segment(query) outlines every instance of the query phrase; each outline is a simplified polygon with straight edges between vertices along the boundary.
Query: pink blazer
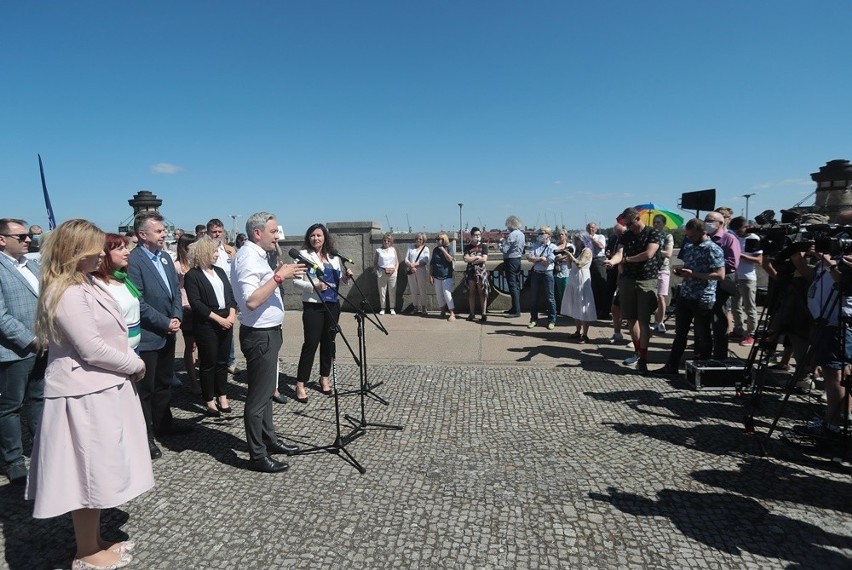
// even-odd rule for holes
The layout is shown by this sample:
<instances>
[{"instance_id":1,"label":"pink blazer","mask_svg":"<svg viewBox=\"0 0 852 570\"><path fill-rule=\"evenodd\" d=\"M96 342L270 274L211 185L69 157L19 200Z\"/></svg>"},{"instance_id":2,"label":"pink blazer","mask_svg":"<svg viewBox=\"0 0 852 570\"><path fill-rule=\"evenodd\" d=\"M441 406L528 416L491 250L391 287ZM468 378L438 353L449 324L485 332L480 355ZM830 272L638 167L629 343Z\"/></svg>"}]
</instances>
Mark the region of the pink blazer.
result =
<instances>
[{"instance_id":1,"label":"pink blazer","mask_svg":"<svg viewBox=\"0 0 852 570\"><path fill-rule=\"evenodd\" d=\"M110 294L91 284L71 286L63 293L56 310L56 326L59 336L58 342L51 340L48 353L48 361L45 376L45 397L71 397L94 393L120 384L128 380L128 376L141 370L143 363L137 354L129 348L127 340L127 328L117 303Z\"/></svg>"}]
</instances>

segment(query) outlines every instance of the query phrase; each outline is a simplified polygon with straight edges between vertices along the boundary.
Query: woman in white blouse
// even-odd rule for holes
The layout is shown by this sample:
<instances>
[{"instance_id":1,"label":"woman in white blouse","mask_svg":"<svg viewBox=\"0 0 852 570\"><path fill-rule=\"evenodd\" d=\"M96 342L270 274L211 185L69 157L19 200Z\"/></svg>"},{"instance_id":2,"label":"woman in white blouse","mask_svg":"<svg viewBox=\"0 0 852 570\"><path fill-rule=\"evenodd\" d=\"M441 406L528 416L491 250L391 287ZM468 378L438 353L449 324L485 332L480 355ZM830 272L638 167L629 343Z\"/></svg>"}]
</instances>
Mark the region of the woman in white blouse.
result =
<instances>
[{"instance_id":1,"label":"woman in white blouse","mask_svg":"<svg viewBox=\"0 0 852 570\"><path fill-rule=\"evenodd\" d=\"M203 399L206 403L205 414L214 418L232 411L225 391L228 371L228 360L233 334L237 306L228 277L222 269L214 265L219 254L217 241L204 236L189 247L189 262L192 267L183 278L193 317L193 329L199 355L199 373Z\"/></svg>"},{"instance_id":2,"label":"woman in white blouse","mask_svg":"<svg viewBox=\"0 0 852 570\"><path fill-rule=\"evenodd\" d=\"M92 274L96 279L92 283L107 291L117 302L127 326L129 347L133 350L137 349L141 339L140 305L139 301L140 293L133 283L129 279L126 272L130 250L127 247L127 238L116 233L107 233L105 237L104 258L97 271Z\"/></svg>"},{"instance_id":3,"label":"woman in white blouse","mask_svg":"<svg viewBox=\"0 0 852 570\"><path fill-rule=\"evenodd\" d=\"M300 352L295 389L295 399L301 403L307 403L308 398L305 385L309 381L318 347L320 351L320 372L319 391L329 396L332 392L329 382L333 359L332 346L340 312L338 289L341 283L347 283L353 276L352 271L344 266L339 256L335 253L333 240L323 224L318 223L310 226L306 232L301 255L319 266L322 279L305 275L300 279L294 279L294 285L300 290L303 307L302 318L304 330L304 341Z\"/></svg>"},{"instance_id":4,"label":"woman in white blouse","mask_svg":"<svg viewBox=\"0 0 852 570\"><path fill-rule=\"evenodd\" d=\"M383 237L382 247L376 249L374 257L374 267L377 273L380 305L380 314L385 314L386 299L388 292L390 297L389 306L389 311L391 315L396 315L395 308L397 273L399 263L396 251L393 245L393 238L392 234L388 232Z\"/></svg>"},{"instance_id":5,"label":"woman in white blouse","mask_svg":"<svg viewBox=\"0 0 852 570\"><path fill-rule=\"evenodd\" d=\"M408 250L405 260L406 270L411 288L414 310L414 314L426 314L429 279L429 274L428 269L430 257L430 252L429 248L426 244L426 234L421 232L417 234L415 242Z\"/></svg>"}]
</instances>

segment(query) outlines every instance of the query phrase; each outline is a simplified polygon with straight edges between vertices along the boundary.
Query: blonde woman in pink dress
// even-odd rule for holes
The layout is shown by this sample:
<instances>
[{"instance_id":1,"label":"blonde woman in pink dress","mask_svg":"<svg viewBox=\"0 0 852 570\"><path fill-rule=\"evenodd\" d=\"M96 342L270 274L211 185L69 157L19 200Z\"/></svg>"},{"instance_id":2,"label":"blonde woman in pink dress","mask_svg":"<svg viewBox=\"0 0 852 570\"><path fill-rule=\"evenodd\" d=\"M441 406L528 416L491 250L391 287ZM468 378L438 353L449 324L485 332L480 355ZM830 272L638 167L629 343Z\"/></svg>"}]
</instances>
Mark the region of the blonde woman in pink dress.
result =
<instances>
[{"instance_id":1,"label":"blonde woman in pink dress","mask_svg":"<svg viewBox=\"0 0 852 570\"><path fill-rule=\"evenodd\" d=\"M125 567L132 559L133 542L112 544L103 540L100 533L100 510L121 505L153 487L154 482L145 424L134 382L144 376L145 364L129 346L127 326L117 303L109 293L93 283L91 274L97 270L104 256L104 233L88 221L76 219L65 222L49 234L41 251L41 293L38 304L36 334L40 347L49 348L45 382L44 416L33 445L32 464L27 484L26 498L34 501L34 518L51 518L70 512L77 545L71 570L111 569Z\"/></svg>"}]
</instances>

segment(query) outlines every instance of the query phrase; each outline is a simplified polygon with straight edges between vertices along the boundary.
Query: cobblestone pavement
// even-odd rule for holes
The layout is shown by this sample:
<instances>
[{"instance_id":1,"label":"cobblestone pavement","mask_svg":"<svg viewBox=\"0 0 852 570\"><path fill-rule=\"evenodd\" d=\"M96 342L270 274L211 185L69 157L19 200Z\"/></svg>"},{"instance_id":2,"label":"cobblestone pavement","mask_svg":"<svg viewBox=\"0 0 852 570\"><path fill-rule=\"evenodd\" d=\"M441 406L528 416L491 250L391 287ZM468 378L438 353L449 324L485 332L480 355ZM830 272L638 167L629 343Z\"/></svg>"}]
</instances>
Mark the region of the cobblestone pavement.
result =
<instances>
[{"instance_id":1,"label":"cobblestone pavement","mask_svg":"<svg viewBox=\"0 0 852 570\"><path fill-rule=\"evenodd\" d=\"M248 472L242 418L245 385L242 372L229 381L234 412L229 419L204 418L197 398L184 389L175 390L175 415L198 424L192 435L162 440L163 458L155 462L156 488L134 500L104 513L107 537L130 537L138 543L132 568L154 569L391 568L849 568L852 563L852 480L848 464L832 463L829 456L772 440L769 457L758 456L755 441L742 430L742 402L726 392L692 392L682 384L637 376L612 362L621 355L606 356L608 347L588 346L583 368L569 358L515 362L527 353L513 353L512 362L480 361L469 367L437 354L441 343L417 344L422 363L400 364L379 357L369 368L369 378L388 405L366 398L366 421L403 425L403 431L371 429L344 447L367 471L362 475L339 454L321 452L289 458L290 471L273 475ZM21 502L21 487L0 486L3 566L13 570L68 567L75 547L69 516L39 522L30 518L31 505ZM275 423L282 437L302 445L330 445L335 441L334 400L311 390L309 403L275 404ZM452 342L462 343L465 336L511 334L508 324L482 331L473 323L457 323ZM359 372L347 355L337 367L339 389L356 388ZM295 372L295 361L283 351L282 384L287 394ZM341 412L361 418L358 396L340 396ZM797 398L788 405L789 415L808 413L807 404ZM540 340L558 349L562 340ZM516 344L535 346L526 335ZM455 353L475 349L458 344ZM766 432L765 417L757 428Z\"/></svg>"}]
</instances>

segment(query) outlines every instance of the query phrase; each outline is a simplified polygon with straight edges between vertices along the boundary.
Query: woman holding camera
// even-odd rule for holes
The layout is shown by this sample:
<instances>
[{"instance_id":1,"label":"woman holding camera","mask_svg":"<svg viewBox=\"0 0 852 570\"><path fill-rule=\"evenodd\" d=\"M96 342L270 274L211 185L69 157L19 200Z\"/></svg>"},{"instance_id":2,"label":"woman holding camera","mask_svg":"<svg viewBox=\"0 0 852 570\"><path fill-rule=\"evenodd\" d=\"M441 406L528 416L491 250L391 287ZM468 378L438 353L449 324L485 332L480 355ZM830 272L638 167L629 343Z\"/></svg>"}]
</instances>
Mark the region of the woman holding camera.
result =
<instances>
[{"instance_id":1,"label":"woman holding camera","mask_svg":"<svg viewBox=\"0 0 852 570\"><path fill-rule=\"evenodd\" d=\"M585 248L581 236L574 236L574 246L568 246L563 257L570 265L568 282L562 301L562 314L572 317L575 321L576 331L569 337L577 339L582 343L588 342L588 331L590 323L596 318L596 310L591 279L590 264L592 260L592 253L590 248Z\"/></svg>"},{"instance_id":2,"label":"woman holding camera","mask_svg":"<svg viewBox=\"0 0 852 570\"><path fill-rule=\"evenodd\" d=\"M556 304L557 314L561 314L562 300L568 281L570 266L565 256L559 254L570 247L573 249L569 242L568 234L567 230L563 228L557 232L556 255L554 275L555 300Z\"/></svg>"}]
</instances>

